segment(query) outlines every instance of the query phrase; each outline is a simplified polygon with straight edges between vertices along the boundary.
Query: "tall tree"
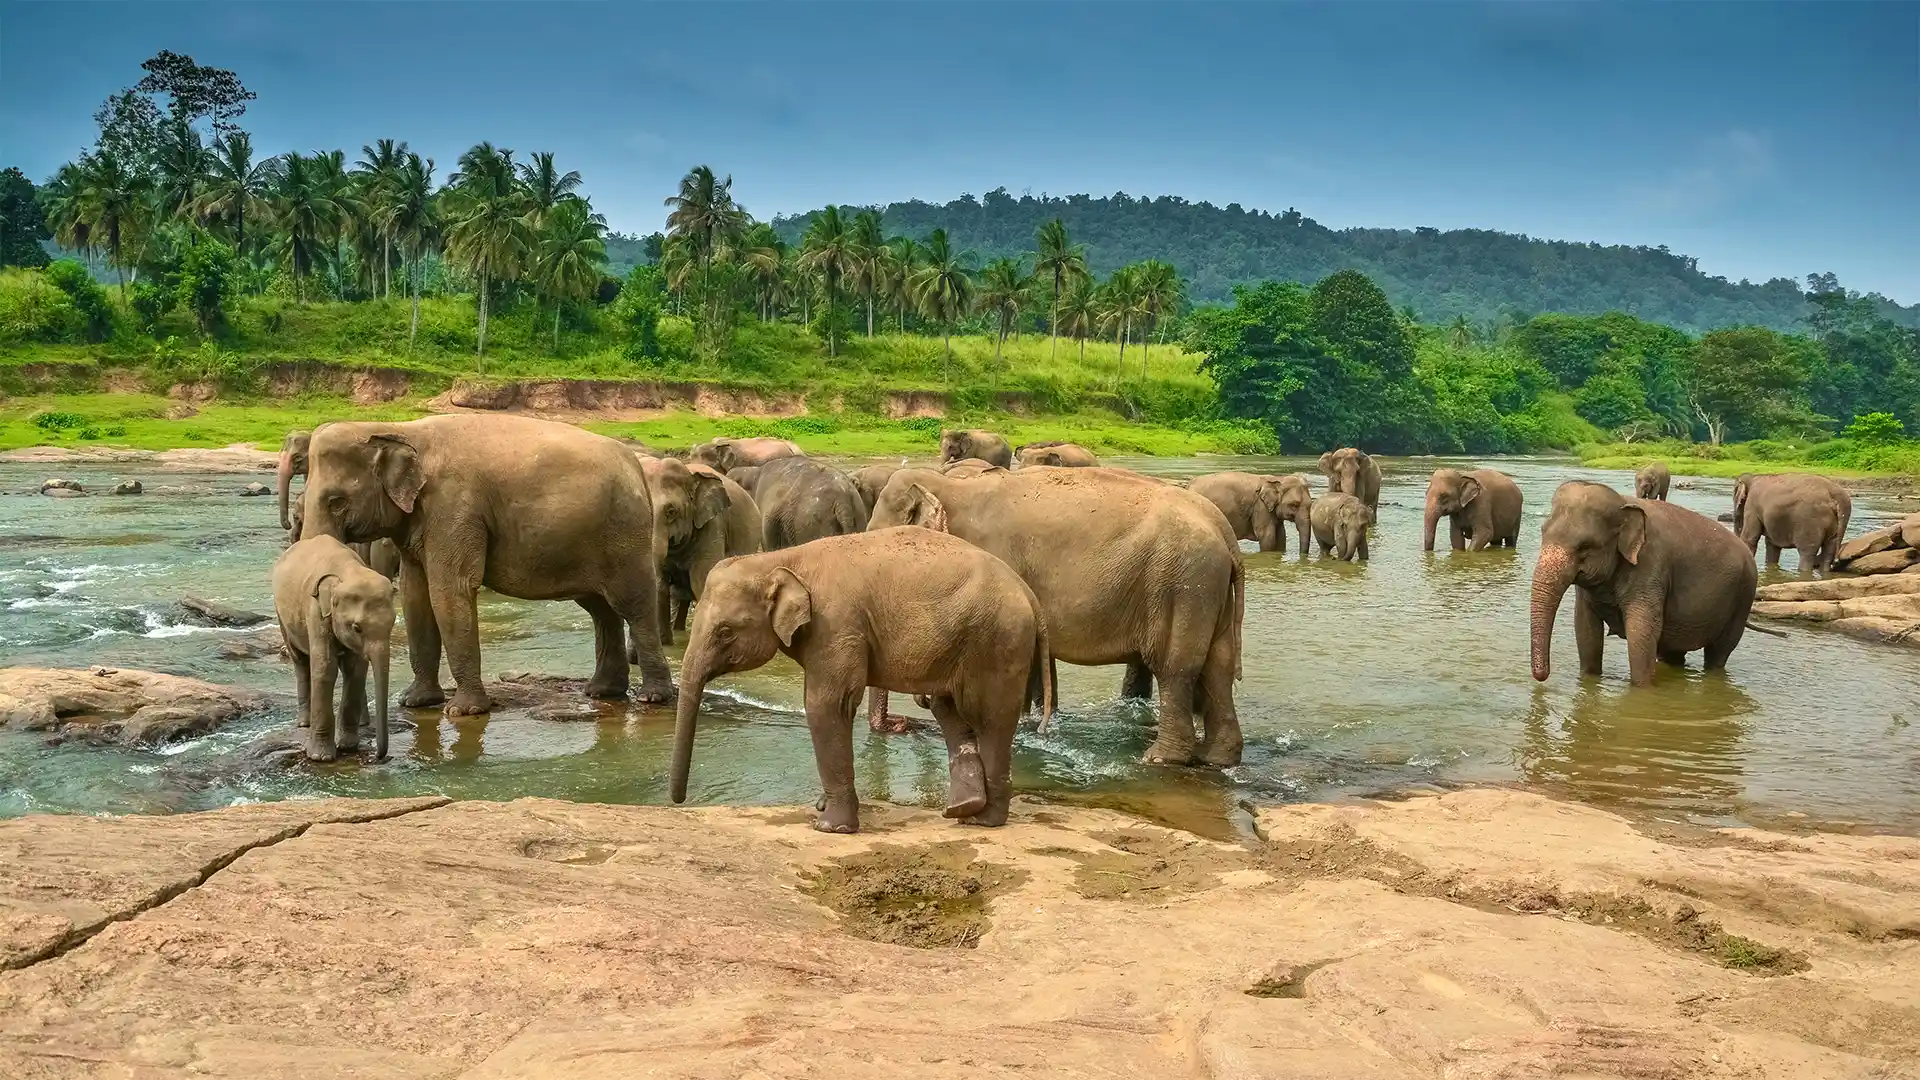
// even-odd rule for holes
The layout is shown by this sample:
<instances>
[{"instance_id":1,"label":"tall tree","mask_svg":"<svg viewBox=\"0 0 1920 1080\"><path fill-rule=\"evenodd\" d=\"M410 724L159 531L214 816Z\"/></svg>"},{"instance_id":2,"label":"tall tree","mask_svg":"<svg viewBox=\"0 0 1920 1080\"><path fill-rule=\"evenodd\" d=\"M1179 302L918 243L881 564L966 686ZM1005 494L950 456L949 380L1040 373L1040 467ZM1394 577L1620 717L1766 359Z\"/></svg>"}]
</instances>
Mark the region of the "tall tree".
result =
<instances>
[{"instance_id":1,"label":"tall tree","mask_svg":"<svg viewBox=\"0 0 1920 1080\"><path fill-rule=\"evenodd\" d=\"M915 306L914 291L914 280L920 268L923 257L923 248L910 237L900 236L887 241L888 255L884 266L885 276L882 289L890 302L896 305L898 317L897 332L904 334L906 330L906 316L909 308Z\"/></svg>"},{"instance_id":2,"label":"tall tree","mask_svg":"<svg viewBox=\"0 0 1920 1080\"><path fill-rule=\"evenodd\" d=\"M883 232L881 218L877 211L866 209L855 215L851 229L855 260L851 269L856 293L864 300L866 309L867 337L874 337L874 309L885 280L889 252Z\"/></svg>"},{"instance_id":3,"label":"tall tree","mask_svg":"<svg viewBox=\"0 0 1920 1080\"><path fill-rule=\"evenodd\" d=\"M1112 333L1120 350L1114 379L1117 386L1124 373L1124 352L1131 339L1131 333L1136 321L1144 315L1144 297L1139 266L1124 266L1116 270L1101 287L1099 303L1101 325Z\"/></svg>"},{"instance_id":4,"label":"tall tree","mask_svg":"<svg viewBox=\"0 0 1920 1080\"><path fill-rule=\"evenodd\" d=\"M441 230L437 201L433 189L434 162L409 151L404 163L395 175L391 197L386 205L383 223L387 233L397 241L406 260L408 285L411 296L411 317L408 348L411 353L417 335L420 311L420 267L425 254L437 244Z\"/></svg>"},{"instance_id":5,"label":"tall tree","mask_svg":"<svg viewBox=\"0 0 1920 1080\"><path fill-rule=\"evenodd\" d=\"M208 185L209 156L198 131L188 126L171 127L160 140L153 170L153 193L157 215L160 221L187 220Z\"/></svg>"},{"instance_id":6,"label":"tall tree","mask_svg":"<svg viewBox=\"0 0 1920 1080\"><path fill-rule=\"evenodd\" d=\"M846 273L857 261L856 241L838 207L830 205L817 214L804 235L798 264L801 270L818 278L826 291L829 356L837 355L838 300L839 288Z\"/></svg>"},{"instance_id":7,"label":"tall tree","mask_svg":"<svg viewBox=\"0 0 1920 1080\"><path fill-rule=\"evenodd\" d=\"M273 186L269 199L285 259L284 264L294 280L297 301L305 302L305 283L339 229L341 209L326 178L324 166L315 159L296 153L289 153L276 160Z\"/></svg>"},{"instance_id":8,"label":"tall tree","mask_svg":"<svg viewBox=\"0 0 1920 1080\"><path fill-rule=\"evenodd\" d=\"M407 142L384 138L372 144L363 144L360 158L355 164L353 174L357 184L357 194L362 204L362 230L378 247L377 257L379 280L376 284L382 296L390 299L393 235L387 223L391 219L390 208L399 175L409 151Z\"/></svg>"},{"instance_id":9,"label":"tall tree","mask_svg":"<svg viewBox=\"0 0 1920 1080\"><path fill-rule=\"evenodd\" d=\"M85 185L85 172L81 162L69 162L60 166L54 175L41 187L38 197L55 242L68 249L89 252L93 250L93 238L82 195Z\"/></svg>"},{"instance_id":10,"label":"tall tree","mask_svg":"<svg viewBox=\"0 0 1920 1080\"><path fill-rule=\"evenodd\" d=\"M49 261L41 242L52 237L35 186L18 168L10 167L0 172L0 267L11 266L41 267Z\"/></svg>"},{"instance_id":11,"label":"tall tree","mask_svg":"<svg viewBox=\"0 0 1920 1080\"><path fill-rule=\"evenodd\" d=\"M925 256L922 267L913 277L913 295L922 314L941 325L943 336L945 379L951 383L951 335L954 322L971 308L975 285L962 256L953 251L945 229L934 229L925 245Z\"/></svg>"},{"instance_id":12,"label":"tall tree","mask_svg":"<svg viewBox=\"0 0 1920 1080\"><path fill-rule=\"evenodd\" d=\"M1014 259L1002 258L988 263L981 272L977 292L977 307L982 313L991 315L996 321L996 341L995 362L997 368L1002 360L1002 347L1028 297L1031 282L1020 263Z\"/></svg>"},{"instance_id":13,"label":"tall tree","mask_svg":"<svg viewBox=\"0 0 1920 1080\"><path fill-rule=\"evenodd\" d=\"M462 154L448 197L445 232L447 253L473 277L477 283L478 311L476 355L483 357L489 317L489 294L495 281L507 278L520 271L533 250L536 239L528 222L529 200L512 167L511 153L483 141Z\"/></svg>"},{"instance_id":14,"label":"tall tree","mask_svg":"<svg viewBox=\"0 0 1920 1080\"><path fill-rule=\"evenodd\" d=\"M769 224L758 223L750 231L740 245L740 262L752 284L757 308L762 322L771 321L779 308L787 303L789 297L786 273L786 255L785 246Z\"/></svg>"},{"instance_id":15,"label":"tall tree","mask_svg":"<svg viewBox=\"0 0 1920 1080\"><path fill-rule=\"evenodd\" d=\"M267 209L266 199L274 180L272 161L254 163L250 137L244 130L221 135L214 143L208 156L208 173L191 213L202 220L223 222L232 226L235 250L244 257L246 246L246 226L250 216L257 222Z\"/></svg>"},{"instance_id":16,"label":"tall tree","mask_svg":"<svg viewBox=\"0 0 1920 1080\"><path fill-rule=\"evenodd\" d=\"M1043 223L1036 235L1037 250L1035 274L1052 282L1052 303L1049 326L1052 343L1052 359L1057 359L1058 322L1060 317L1060 303L1063 292L1071 285L1090 276L1084 256L1084 249L1071 243L1063 222L1057 217Z\"/></svg>"},{"instance_id":17,"label":"tall tree","mask_svg":"<svg viewBox=\"0 0 1920 1080\"><path fill-rule=\"evenodd\" d=\"M555 164L555 155L550 152L534 152L530 162L519 165L520 178L527 191L536 229L542 227L548 214L563 203L580 200L577 190L582 182L580 172L572 170L561 172Z\"/></svg>"},{"instance_id":18,"label":"tall tree","mask_svg":"<svg viewBox=\"0 0 1920 1080\"><path fill-rule=\"evenodd\" d=\"M1138 265L1139 302L1144 320L1144 331L1141 341L1143 369L1143 380L1148 378L1149 349L1151 337L1162 316L1176 313L1184 298L1184 287L1174 267L1163 261L1148 259Z\"/></svg>"},{"instance_id":19,"label":"tall tree","mask_svg":"<svg viewBox=\"0 0 1920 1080\"><path fill-rule=\"evenodd\" d=\"M115 267L123 300L126 290L127 243L147 227L149 185L144 178L127 170L121 160L111 152L98 151L81 156L78 201L90 234L106 248L110 260Z\"/></svg>"},{"instance_id":20,"label":"tall tree","mask_svg":"<svg viewBox=\"0 0 1920 1080\"><path fill-rule=\"evenodd\" d=\"M546 212L538 240L538 254L534 268L536 281L541 292L552 301L554 307L553 349L558 352L561 310L565 302L592 296L597 288L607 259L604 242L606 223L600 215L593 213L585 201L577 198L564 198L554 203Z\"/></svg>"},{"instance_id":21,"label":"tall tree","mask_svg":"<svg viewBox=\"0 0 1920 1080\"><path fill-rule=\"evenodd\" d=\"M735 203L731 192L732 178L718 179L709 166L695 166L682 180L677 193L664 199L668 209L667 236L683 242L694 266L699 270L705 321L710 328L719 322L719 299L712 296L711 271L715 258L725 253L744 233L748 219L744 209Z\"/></svg>"},{"instance_id":22,"label":"tall tree","mask_svg":"<svg viewBox=\"0 0 1920 1080\"><path fill-rule=\"evenodd\" d=\"M1690 401L1700 422L1708 429L1710 442L1717 445L1730 434L1737 438L1752 438L1775 433L1801 433L1811 426L1813 420L1802 389L1806 379L1806 366L1795 353L1812 345L1804 339L1789 338L1767 329L1751 327L1716 331L1703 336L1693 349Z\"/></svg>"},{"instance_id":23,"label":"tall tree","mask_svg":"<svg viewBox=\"0 0 1920 1080\"><path fill-rule=\"evenodd\" d=\"M1084 367L1087 338L1093 334L1099 321L1101 298L1091 276L1082 276L1071 282L1056 302L1055 309L1058 328L1078 339L1080 360Z\"/></svg>"}]
</instances>

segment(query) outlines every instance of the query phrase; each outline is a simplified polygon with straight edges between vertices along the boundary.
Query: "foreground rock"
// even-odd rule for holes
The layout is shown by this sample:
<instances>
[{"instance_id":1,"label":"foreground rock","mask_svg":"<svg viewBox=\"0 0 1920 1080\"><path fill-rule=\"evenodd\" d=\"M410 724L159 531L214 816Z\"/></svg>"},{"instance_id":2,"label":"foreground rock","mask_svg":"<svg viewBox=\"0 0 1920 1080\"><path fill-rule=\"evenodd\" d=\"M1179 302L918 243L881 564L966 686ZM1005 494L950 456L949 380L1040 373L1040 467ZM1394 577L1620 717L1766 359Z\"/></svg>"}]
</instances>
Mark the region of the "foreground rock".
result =
<instances>
[{"instance_id":1,"label":"foreground rock","mask_svg":"<svg viewBox=\"0 0 1920 1080\"><path fill-rule=\"evenodd\" d=\"M1875 643L1920 647L1920 575L1905 573L1894 575L1842 578L1773 584L1758 588L1751 614L1758 618L1811 622Z\"/></svg>"},{"instance_id":2,"label":"foreground rock","mask_svg":"<svg viewBox=\"0 0 1920 1080\"><path fill-rule=\"evenodd\" d=\"M1920 1052L1920 840L1867 837L1786 837L1732 831L1656 836L1603 812L1509 791L1472 791L1404 802L1263 810L1260 843L1219 845L1109 812L1020 805L1007 829L971 831L922 810L873 808L870 833L847 838L810 831L811 810L621 808L527 799L508 804L300 803L158 819L29 818L1 824L0 927L9 927L0 970L0 1076L582 1078L606 1076L892 1078L940 1075L1066 1077L1902 1077Z\"/></svg>"},{"instance_id":3,"label":"foreground rock","mask_svg":"<svg viewBox=\"0 0 1920 1080\"><path fill-rule=\"evenodd\" d=\"M1914 514L1885 527L1870 531L1842 544L1834 560L1834 568L1862 575L1900 573L1920 562L1920 514Z\"/></svg>"},{"instance_id":4,"label":"foreground rock","mask_svg":"<svg viewBox=\"0 0 1920 1080\"><path fill-rule=\"evenodd\" d=\"M194 679L127 669L94 668L90 669L0 668L0 726L69 733L93 741L132 745L164 742L204 733L233 720L263 701L259 694Z\"/></svg>"}]
</instances>

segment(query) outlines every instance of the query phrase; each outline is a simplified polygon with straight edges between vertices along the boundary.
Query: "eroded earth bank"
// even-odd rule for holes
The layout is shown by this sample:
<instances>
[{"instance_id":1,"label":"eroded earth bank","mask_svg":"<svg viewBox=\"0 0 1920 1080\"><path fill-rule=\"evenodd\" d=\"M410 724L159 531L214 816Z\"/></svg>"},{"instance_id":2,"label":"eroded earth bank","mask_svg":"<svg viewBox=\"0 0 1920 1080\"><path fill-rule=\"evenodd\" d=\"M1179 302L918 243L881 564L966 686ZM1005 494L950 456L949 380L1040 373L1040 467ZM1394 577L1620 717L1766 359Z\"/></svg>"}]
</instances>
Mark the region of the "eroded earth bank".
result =
<instances>
[{"instance_id":1,"label":"eroded earth bank","mask_svg":"<svg viewBox=\"0 0 1920 1080\"><path fill-rule=\"evenodd\" d=\"M1790 835L1649 825L1526 792L1478 788L1435 797L1259 809L1257 841L1223 845L1108 812L1020 802L1007 829L963 829L920 809L872 806L860 837L818 835L797 810L343 799L282 802L167 817L29 816L0 826L0 1077L47 1077L916 1077L1912 1077L1920 1052L1920 839L1878 836Z\"/></svg>"}]
</instances>

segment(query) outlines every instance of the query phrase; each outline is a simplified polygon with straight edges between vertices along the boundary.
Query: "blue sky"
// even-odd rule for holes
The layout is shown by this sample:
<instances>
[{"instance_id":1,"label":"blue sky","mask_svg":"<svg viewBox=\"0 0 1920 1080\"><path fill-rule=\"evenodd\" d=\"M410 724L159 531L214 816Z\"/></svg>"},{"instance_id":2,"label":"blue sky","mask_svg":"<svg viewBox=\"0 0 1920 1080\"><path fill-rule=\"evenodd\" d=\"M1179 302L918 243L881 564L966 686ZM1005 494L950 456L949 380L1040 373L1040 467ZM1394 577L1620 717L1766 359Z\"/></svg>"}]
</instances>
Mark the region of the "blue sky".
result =
<instances>
[{"instance_id":1,"label":"blue sky","mask_svg":"<svg viewBox=\"0 0 1920 1080\"><path fill-rule=\"evenodd\" d=\"M680 174L699 162L736 177L736 196L759 217L820 206L1009 191L1163 194L1277 210L1293 205L1327 225L1486 227L1556 238L1661 245L1698 257L1707 272L1756 280L1832 269L1850 286L1920 303L1920 3L1488 4L838 4L364 3L308 4L0 3L0 158L39 179L92 141L92 110L162 47L237 71L260 96L243 120L263 152L359 146L381 136L404 138L447 170L462 149L483 138L519 151L550 150L583 174L595 203L618 229L651 232Z\"/></svg>"}]
</instances>

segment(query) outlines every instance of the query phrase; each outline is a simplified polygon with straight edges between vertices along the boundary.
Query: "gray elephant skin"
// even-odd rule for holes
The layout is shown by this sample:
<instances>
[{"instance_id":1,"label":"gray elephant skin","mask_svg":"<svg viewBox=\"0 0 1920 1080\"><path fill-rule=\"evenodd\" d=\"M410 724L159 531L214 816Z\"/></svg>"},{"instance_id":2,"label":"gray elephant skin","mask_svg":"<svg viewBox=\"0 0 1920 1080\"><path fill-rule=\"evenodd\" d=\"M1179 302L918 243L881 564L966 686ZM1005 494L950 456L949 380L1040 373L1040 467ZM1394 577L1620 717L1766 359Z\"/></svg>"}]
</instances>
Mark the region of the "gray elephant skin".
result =
<instances>
[{"instance_id":1,"label":"gray elephant skin","mask_svg":"<svg viewBox=\"0 0 1920 1080\"><path fill-rule=\"evenodd\" d=\"M308 473L308 450L312 432L297 430L288 433L284 440L277 471L276 489L282 527L287 529L289 546L302 536L306 510L304 491L301 499L293 500L289 515L289 490L292 476L297 475L305 479ZM363 563L392 580L397 581L400 573L400 556L391 539L382 539L369 543L357 543L349 545Z\"/></svg>"},{"instance_id":2,"label":"gray elephant skin","mask_svg":"<svg viewBox=\"0 0 1920 1080\"><path fill-rule=\"evenodd\" d=\"M1369 514L1377 517L1378 498L1381 485L1381 470L1372 456L1356 448L1342 448L1321 454L1318 464L1319 470L1328 478L1329 492L1350 494L1357 498L1367 507Z\"/></svg>"},{"instance_id":3,"label":"gray elephant skin","mask_svg":"<svg viewBox=\"0 0 1920 1080\"><path fill-rule=\"evenodd\" d=\"M758 437L739 439L720 437L694 447L688 453L688 461L709 466L728 474L738 467L760 465L777 458L792 456L805 456L803 451L792 441L769 437Z\"/></svg>"},{"instance_id":4,"label":"gray elephant skin","mask_svg":"<svg viewBox=\"0 0 1920 1080\"><path fill-rule=\"evenodd\" d=\"M1096 456L1078 444L1062 441L1047 441L1024 444L1014 450L1014 455L1019 466L1081 467L1098 467L1100 463Z\"/></svg>"},{"instance_id":5,"label":"gray elephant skin","mask_svg":"<svg viewBox=\"0 0 1920 1080\"><path fill-rule=\"evenodd\" d=\"M1635 497L1645 500L1667 500L1671 483L1671 471L1665 463L1656 461L1642 467L1635 474Z\"/></svg>"},{"instance_id":6,"label":"gray elephant skin","mask_svg":"<svg viewBox=\"0 0 1920 1080\"><path fill-rule=\"evenodd\" d=\"M950 792L946 815L968 824L1003 825L1009 811L1013 733L1032 693L1051 709L1049 639L1038 601L1027 584L1004 563L961 539L908 526L817 540L797 547L725 560L710 576L706 595L696 611L683 664L671 776L672 801L684 802L702 691L712 677L759 667L781 651L803 667L807 719L825 797L816 829L847 834L858 830L858 800L854 786L852 738L853 716L867 686L925 696L949 747Z\"/></svg>"},{"instance_id":7,"label":"gray elephant skin","mask_svg":"<svg viewBox=\"0 0 1920 1080\"><path fill-rule=\"evenodd\" d=\"M1777 569L1783 548L1797 549L1801 572L1830 570L1850 522L1852 503L1847 490L1828 478L1807 474L1743 474L1735 481L1733 526L1751 557L1763 538L1766 542L1766 565Z\"/></svg>"},{"instance_id":8,"label":"gray elephant skin","mask_svg":"<svg viewBox=\"0 0 1920 1080\"><path fill-rule=\"evenodd\" d=\"M1549 678L1552 628L1559 604L1569 586L1576 588L1573 620L1582 673L1599 675L1606 634L1626 639L1632 684L1640 687L1652 683L1655 661L1681 667L1687 652L1704 649L1706 669L1722 669L1743 636L1758 577L1752 556L1737 537L1709 518L1665 501L1628 499L1603 484L1571 480L1557 490L1542 532L1531 592L1531 668L1536 681Z\"/></svg>"},{"instance_id":9,"label":"gray elephant skin","mask_svg":"<svg viewBox=\"0 0 1920 1080\"><path fill-rule=\"evenodd\" d=\"M852 479L841 471L805 457L780 457L759 466L746 467L728 472L753 499L763 521L763 550L772 551L803 544L815 539L864 531L870 513Z\"/></svg>"},{"instance_id":10,"label":"gray elephant skin","mask_svg":"<svg viewBox=\"0 0 1920 1080\"><path fill-rule=\"evenodd\" d=\"M1368 509L1356 496L1336 491L1313 500L1309 518L1322 557L1331 554L1340 561L1369 560L1367 534L1373 518Z\"/></svg>"},{"instance_id":11,"label":"gray elephant skin","mask_svg":"<svg viewBox=\"0 0 1920 1080\"><path fill-rule=\"evenodd\" d=\"M364 565L350 548L329 536L299 540L278 557L271 576L278 625L295 673L298 723L307 730L305 754L310 761L333 761L340 752L357 752L360 726L368 717L367 678L373 674L376 761L388 757L390 645L394 619L394 584L389 578ZM344 683L338 714L333 706L336 678Z\"/></svg>"},{"instance_id":12,"label":"gray elephant skin","mask_svg":"<svg viewBox=\"0 0 1920 1080\"><path fill-rule=\"evenodd\" d=\"M1232 766L1241 760L1242 738L1233 701L1233 684L1239 673L1244 582L1237 542L1220 510L1200 495L1118 470L1083 468L1021 470L960 480L931 470L901 470L884 488L869 527L875 529L912 524L950 533L999 557L1026 581L1040 601L1055 658L1078 665L1124 664L1149 670L1158 686L1158 733L1145 758L1156 763ZM1197 707L1204 727L1204 740L1195 748L1193 718Z\"/></svg>"},{"instance_id":13,"label":"gray elephant skin","mask_svg":"<svg viewBox=\"0 0 1920 1080\"><path fill-rule=\"evenodd\" d=\"M976 458L1003 468L1011 468L1013 460L1011 447L1005 438L993 432L981 429L943 430L940 436L940 461L942 465L968 458Z\"/></svg>"},{"instance_id":14,"label":"gray elephant skin","mask_svg":"<svg viewBox=\"0 0 1920 1080\"><path fill-rule=\"evenodd\" d=\"M869 514L888 479L903 466L895 464L883 464L863 467L848 474L858 491Z\"/></svg>"},{"instance_id":15,"label":"gray elephant skin","mask_svg":"<svg viewBox=\"0 0 1920 1080\"><path fill-rule=\"evenodd\" d=\"M1238 539L1255 541L1262 552L1286 552L1286 526L1290 521L1295 527L1300 553L1309 551L1310 513L1313 500L1307 478L1298 474L1275 476L1236 472L1224 472L1194 478L1188 485L1189 490L1206 498L1220 509Z\"/></svg>"},{"instance_id":16,"label":"gray elephant skin","mask_svg":"<svg viewBox=\"0 0 1920 1080\"><path fill-rule=\"evenodd\" d=\"M675 602L680 597L697 600L714 565L726 557L760 551L764 536L759 513L749 494L716 470L701 464L688 465L674 458L641 457L640 461L654 511L654 550L659 576L659 617L662 644L672 644Z\"/></svg>"},{"instance_id":17,"label":"gray elephant skin","mask_svg":"<svg viewBox=\"0 0 1920 1080\"><path fill-rule=\"evenodd\" d=\"M511 415L446 415L399 423L331 423L314 431L305 535L329 535L351 543L393 538L402 557L401 590L414 681L401 700L410 708L445 702L449 716L490 712L491 704L482 684L476 600L480 587L524 600L574 600L593 617L596 667L585 691L594 698L622 699L630 687L625 634L632 624L643 681L638 698L655 703L672 699L672 681L659 643L652 507L639 461L625 445L570 425ZM440 687L438 667L443 645L457 690L449 701Z\"/></svg>"},{"instance_id":18,"label":"gray elephant skin","mask_svg":"<svg viewBox=\"0 0 1920 1080\"><path fill-rule=\"evenodd\" d=\"M1522 513L1523 497L1518 485L1505 473L1491 469L1478 469L1470 471L1442 468L1433 473L1425 496L1423 549L1430 552L1435 549L1438 522L1443 516L1449 520L1450 548L1456 551L1467 549L1478 551L1494 545L1516 547Z\"/></svg>"}]
</instances>

